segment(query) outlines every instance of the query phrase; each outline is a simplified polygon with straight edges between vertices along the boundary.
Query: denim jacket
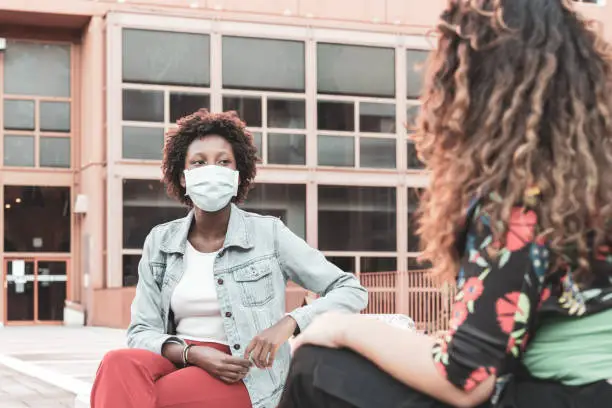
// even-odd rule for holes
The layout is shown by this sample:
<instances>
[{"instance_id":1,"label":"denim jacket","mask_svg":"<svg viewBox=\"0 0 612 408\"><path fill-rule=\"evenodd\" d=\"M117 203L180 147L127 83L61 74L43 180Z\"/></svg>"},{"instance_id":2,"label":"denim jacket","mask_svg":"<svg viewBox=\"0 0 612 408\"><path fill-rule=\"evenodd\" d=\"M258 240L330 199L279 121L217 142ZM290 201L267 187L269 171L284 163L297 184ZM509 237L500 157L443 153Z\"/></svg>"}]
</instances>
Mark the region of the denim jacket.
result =
<instances>
[{"instance_id":1,"label":"denim jacket","mask_svg":"<svg viewBox=\"0 0 612 408\"><path fill-rule=\"evenodd\" d=\"M317 250L312 248L293 233L277 218L248 213L233 205L225 241L215 260L214 267L215 283L229 346L233 354L241 357L254 336L279 321L285 314L285 287L288 279L322 296L309 305L297 309L289 314L295 319L300 330L304 330L316 315L332 310L359 312L367 306L367 292L353 275L342 271L331 263ZM156 226L146 238L139 267L139 279L131 311L131 322L128 332L128 345L133 348L145 349L160 354L164 343L168 341L183 342L175 336L174 320L170 306L171 296L184 271L183 259L189 230L193 220L193 211L184 218ZM272 368L264 370L253 367L244 380L254 408L273 408L278 404L290 363L290 346L286 343L279 349Z\"/></svg>"}]
</instances>

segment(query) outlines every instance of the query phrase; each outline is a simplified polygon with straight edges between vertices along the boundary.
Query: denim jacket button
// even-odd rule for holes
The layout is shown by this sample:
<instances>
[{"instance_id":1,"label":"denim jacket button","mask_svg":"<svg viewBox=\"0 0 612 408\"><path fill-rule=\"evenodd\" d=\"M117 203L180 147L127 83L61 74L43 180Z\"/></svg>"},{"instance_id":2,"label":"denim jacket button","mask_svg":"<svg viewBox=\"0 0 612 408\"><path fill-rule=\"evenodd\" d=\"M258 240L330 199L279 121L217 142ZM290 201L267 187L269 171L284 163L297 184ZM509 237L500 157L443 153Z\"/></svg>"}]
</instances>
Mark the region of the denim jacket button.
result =
<instances>
[{"instance_id":1,"label":"denim jacket button","mask_svg":"<svg viewBox=\"0 0 612 408\"><path fill-rule=\"evenodd\" d=\"M240 350L241 346L238 344L234 344L234 346L233 346L235 350Z\"/></svg>"},{"instance_id":2,"label":"denim jacket button","mask_svg":"<svg viewBox=\"0 0 612 408\"><path fill-rule=\"evenodd\" d=\"M217 281L217 282L219 285L223 285L224 283L223 279L219 278Z\"/></svg>"},{"instance_id":3,"label":"denim jacket button","mask_svg":"<svg viewBox=\"0 0 612 408\"><path fill-rule=\"evenodd\" d=\"M232 317L232 313L230 312L226 312L225 315L226 318L230 318Z\"/></svg>"}]
</instances>

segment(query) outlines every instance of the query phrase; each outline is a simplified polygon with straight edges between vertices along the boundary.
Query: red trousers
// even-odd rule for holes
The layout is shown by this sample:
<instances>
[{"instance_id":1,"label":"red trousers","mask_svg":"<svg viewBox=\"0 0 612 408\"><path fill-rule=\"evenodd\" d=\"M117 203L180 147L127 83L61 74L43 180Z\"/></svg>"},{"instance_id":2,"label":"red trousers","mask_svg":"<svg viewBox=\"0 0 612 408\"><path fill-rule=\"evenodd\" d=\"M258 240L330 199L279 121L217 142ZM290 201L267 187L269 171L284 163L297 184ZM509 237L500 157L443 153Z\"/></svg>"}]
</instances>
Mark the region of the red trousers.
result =
<instances>
[{"instance_id":1,"label":"red trousers","mask_svg":"<svg viewBox=\"0 0 612 408\"><path fill-rule=\"evenodd\" d=\"M104 358L97 373L91 395L91 408L252 408L249 395L243 382L227 384L217 379L198 367L176 368L174 364L164 357L149 351L136 349L124 349L109 352ZM193 343L212 347L229 354L231 350L226 346L213 343Z\"/></svg>"}]
</instances>

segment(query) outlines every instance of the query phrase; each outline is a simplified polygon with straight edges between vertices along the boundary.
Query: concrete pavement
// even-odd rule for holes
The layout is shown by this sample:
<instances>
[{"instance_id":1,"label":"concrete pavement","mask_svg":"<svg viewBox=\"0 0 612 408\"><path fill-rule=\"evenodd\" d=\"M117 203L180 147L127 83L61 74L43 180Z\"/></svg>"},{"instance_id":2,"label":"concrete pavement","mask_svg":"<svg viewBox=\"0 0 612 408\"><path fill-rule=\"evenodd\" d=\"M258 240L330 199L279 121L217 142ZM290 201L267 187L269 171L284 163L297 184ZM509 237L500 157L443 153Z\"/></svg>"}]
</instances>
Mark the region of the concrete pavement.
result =
<instances>
[{"instance_id":1,"label":"concrete pavement","mask_svg":"<svg viewBox=\"0 0 612 408\"><path fill-rule=\"evenodd\" d=\"M5 374L0 374L0 408L43 407L59 408L66 406L71 407L75 406L75 396L80 396L81 406L86 406L89 391L101 358L110 350L125 347L125 334L124 330L88 327L39 326L29 327L0 327L0 366ZM49 397L44 399L44 403L56 405L42 405L43 400L35 398L40 395ZM70 405L60 405L66 403L66 399L70 400ZM9 401L12 405L5 405L5 401ZM9 390L3 390L6 383ZM33 389L37 394L29 394Z\"/></svg>"},{"instance_id":2,"label":"concrete pavement","mask_svg":"<svg viewBox=\"0 0 612 408\"><path fill-rule=\"evenodd\" d=\"M46 408L69 408L74 406L75 395L62 389L50 385L46 383L0 365L0 408L23 408L27 407Z\"/></svg>"}]
</instances>

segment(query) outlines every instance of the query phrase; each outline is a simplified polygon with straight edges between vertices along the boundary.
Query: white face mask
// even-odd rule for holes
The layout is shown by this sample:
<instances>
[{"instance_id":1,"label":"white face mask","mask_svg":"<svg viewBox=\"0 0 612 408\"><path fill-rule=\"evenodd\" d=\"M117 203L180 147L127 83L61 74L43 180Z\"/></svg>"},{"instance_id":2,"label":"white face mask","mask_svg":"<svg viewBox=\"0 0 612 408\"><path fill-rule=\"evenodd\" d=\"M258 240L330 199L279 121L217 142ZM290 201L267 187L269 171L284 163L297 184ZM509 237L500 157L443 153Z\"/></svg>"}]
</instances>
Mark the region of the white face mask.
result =
<instances>
[{"instance_id":1,"label":"white face mask","mask_svg":"<svg viewBox=\"0 0 612 408\"><path fill-rule=\"evenodd\" d=\"M195 206L206 212L216 212L227 206L233 197L237 195L239 183L239 172L230 168L214 165L208 165L184 171L186 186L186 195L190 197Z\"/></svg>"}]
</instances>

